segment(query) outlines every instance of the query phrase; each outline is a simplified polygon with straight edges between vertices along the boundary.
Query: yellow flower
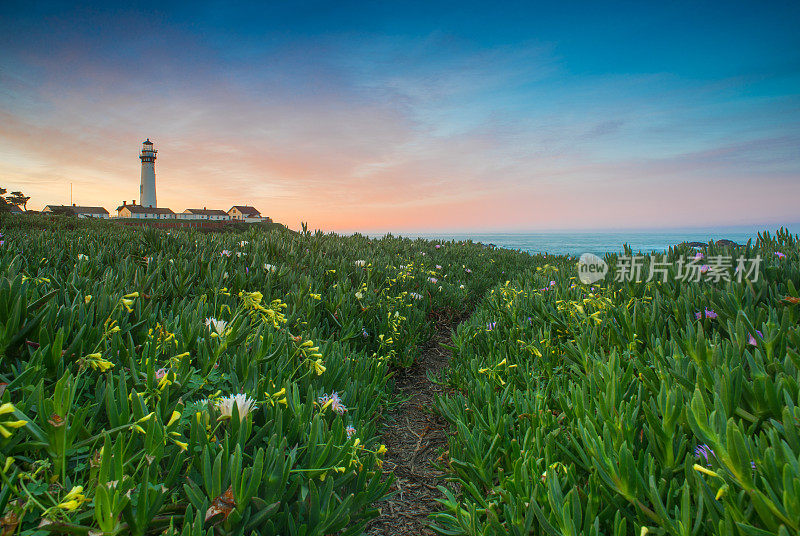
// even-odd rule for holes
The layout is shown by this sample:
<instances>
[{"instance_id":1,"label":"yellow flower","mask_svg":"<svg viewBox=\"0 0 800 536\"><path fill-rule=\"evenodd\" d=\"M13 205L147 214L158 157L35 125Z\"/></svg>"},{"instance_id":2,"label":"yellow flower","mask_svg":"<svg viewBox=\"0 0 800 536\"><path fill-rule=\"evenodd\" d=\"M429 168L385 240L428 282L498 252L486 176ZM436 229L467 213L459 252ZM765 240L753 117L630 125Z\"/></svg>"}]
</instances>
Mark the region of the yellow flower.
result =
<instances>
[{"instance_id":1,"label":"yellow flower","mask_svg":"<svg viewBox=\"0 0 800 536\"><path fill-rule=\"evenodd\" d=\"M0 406L0 415L11 413L15 411L15 406L11 403L5 403Z\"/></svg>"},{"instance_id":2,"label":"yellow flower","mask_svg":"<svg viewBox=\"0 0 800 536\"><path fill-rule=\"evenodd\" d=\"M377 454L383 454L387 452L387 449L385 445L383 444L381 444L377 451Z\"/></svg>"},{"instance_id":3,"label":"yellow flower","mask_svg":"<svg viewBox=\"0 0 800 536\"><path fill-rule=\"evenodd\" d=\"M180 420L181 414L177 411L173 411L173 412L166 426L168 427L175 423L179 418Z\"/></svg>"},{"instance_id":4,"label":"yellow flower","mask_svg":"<svg viewBox=\"0 0 800 536\"><path fill-rule=\"evenodd\" d=\"M84 300L85 304L89 304L92 299L92 295L86 295L84 298Z\"/></svg>"},{"instance_id":5,"label":"yellow flower","mask_svg":"<svg viewBox=\"0 0 800 536\"><path fill-rule=\"evenodd\" d=\"M172 441L183 451L185 451L188 449L188 445L187 443L175 440Z\"/></svg>"},{"instance_id":6,"label":"yellow flower","mask_svg":"<svg viewBox=\"0 0 800 536\"><path fill-rule=\"evenodd\" d=\"M123 296L125 298L137 298L139 297L139 293L137 292L132 292L134 293L130 293Z\"/></svg>"},{"instance_id":7,"label":"yellow flower","mask_svg":"<svg viewBox=\"0 0 800 536\"><path fill-rule=\"evenodd\" d=\"M157 387L159 390L163 390L166 386L170 385L174 382L168 379L169 375L170 374L165 374L161 379L158 384Z\"/></svg>"},{"instance_id":8,"label":"yellow flower","mask_svg":"<svg viewBox=\"0 0 800 536\"><path fill-rule=\"evenodd\" d=\"M697 471L710 476L719 477L717 473L698 464L694 464L693 469Z\"/></svg>"},{"instance_id":9,"label":"yellow flower","mask_svg":"<svg viewBox=\"0 0 800 536\"><path fill-rule=\"evenodd\" d=\"M83 486L74 486L68 494L63 498L62 502L57 505L57 507L66 510L75 510L84 502L88 500L83 493Z\"/></svg>"},{"instance_id":10,"label":"yellow flower","mask_svg":"<svg viewBox=\"0 0 800 536\"><path fill-rule=\"evenodd\" d=\"M317 360L313 362L314 367L316 371L317 375L321 375L326 371L326 367L322 364L322 359L317 359Z\"/></svg>"},{"instance_id":11,"label":"yellow flower","mask_svg":"<svg viewBox=\"0 0 800 536\"><path fill-rule=\"evenodd\" d=\"M85 357L85 361L89 364L92 369L97 370L105 372L116 365L110 361L104 359L100 353L93 353L95 354L90 354Z\"/></svg>"},{"instance_id":12,"label":"yellow flower","mask_svg":"<svg viewBox=\"0 0 800 536\"><path fill-rule=\"evenodd\" d=\"M313 299L317 300L321 300L321 294L317 294L311 293L310 296Z\"/></svg>"}]
</instances>

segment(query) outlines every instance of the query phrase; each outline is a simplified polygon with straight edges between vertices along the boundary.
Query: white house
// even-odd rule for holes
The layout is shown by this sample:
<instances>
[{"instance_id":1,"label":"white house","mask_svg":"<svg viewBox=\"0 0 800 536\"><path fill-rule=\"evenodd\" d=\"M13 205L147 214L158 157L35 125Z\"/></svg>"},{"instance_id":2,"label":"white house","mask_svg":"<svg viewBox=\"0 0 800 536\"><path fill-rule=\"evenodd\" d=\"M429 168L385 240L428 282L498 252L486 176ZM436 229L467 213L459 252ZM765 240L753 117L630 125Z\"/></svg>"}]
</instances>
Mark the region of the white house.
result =
<instances>
[{"instance_id":1,"label":"white house","mask_svg":"<svg viewBox=\"0 0 800 536\"><path fill-rule=\"evenodd\" d=\"M170 208L154 207L137 205L134 200L133 204L128 204L123 200L123 205L118 207L117 210L118 217L123 218L148 219L176 219L176 215Z\"/></svg>"},{"instance_id":2,"label":"white house","mask_svg":"<svg viewBox=\"0 0 800 536\"><path fill-rule=\"evenodd\" d=\"M225 212L221 210L204 208L202 209L187 209L182 213L178 215L179 219L198 220L223 221L230 219L229 215Z\"/></svg>"},{"instance_id":3,"label":"white house","mask_svg":"<svg viewBox=\"0 0 800 536\"><path fill-rule=\"evenodd\" d=\"M107 219L111 216L106 209L102 207L78 206L74 204L72 205L46 205L42 211L43 213L72 214L80 218L90 218Z\"/></svg>"}]
</instances>

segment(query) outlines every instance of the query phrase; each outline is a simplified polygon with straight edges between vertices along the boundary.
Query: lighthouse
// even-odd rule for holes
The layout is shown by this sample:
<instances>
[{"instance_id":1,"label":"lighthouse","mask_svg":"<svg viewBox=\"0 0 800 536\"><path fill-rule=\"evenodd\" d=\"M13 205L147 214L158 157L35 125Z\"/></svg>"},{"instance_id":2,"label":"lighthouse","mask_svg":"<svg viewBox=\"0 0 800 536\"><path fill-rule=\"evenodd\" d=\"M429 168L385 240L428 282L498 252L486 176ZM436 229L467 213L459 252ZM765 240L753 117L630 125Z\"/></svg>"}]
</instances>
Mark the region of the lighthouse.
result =
<instances>
[{"instance_id":1,"label":"lighthouse","mask_svg":"<svg viewBox=\"0 0 800 536\"><path fill-rule=\"evenodd\" d=\"M154 148L153 143L148 139L143 142L141 152L139 156L141 163L140 204L144 207L157 208L155 180L155 163L157 151Z\"/></svg>"}]
</instances>

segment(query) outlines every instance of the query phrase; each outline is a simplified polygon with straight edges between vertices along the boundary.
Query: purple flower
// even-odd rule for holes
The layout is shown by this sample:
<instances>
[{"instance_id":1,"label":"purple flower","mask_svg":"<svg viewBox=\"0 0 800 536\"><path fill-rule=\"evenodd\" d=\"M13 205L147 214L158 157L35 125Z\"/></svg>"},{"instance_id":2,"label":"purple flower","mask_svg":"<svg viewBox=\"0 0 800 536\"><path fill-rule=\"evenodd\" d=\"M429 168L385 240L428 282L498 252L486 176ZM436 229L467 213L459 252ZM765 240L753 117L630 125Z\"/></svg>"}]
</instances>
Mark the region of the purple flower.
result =
<instances>
[{"instance_id":1,"label":"purple flower","mask_svg":"<svg viewBox=\"0 0 800 536\"><path fill-rule=\"evenodd\" d=\"M708 445L704 444L696 447L694 453L695 457L706 460L706 465L710 467L710 461L711 457L717 458L713 450ZM755 470L756 466L754 461L751 461L751 468Z\"/></svg>"},{"instance_id":2,"label":"purple flower","mask_svg":"<svg viewBox=\"0 0 800 536\"><path fill-rule=\"evenodd\" d=\"M156 380L160 380L164 378L167 374L169 369L165 368L159 368L155 373L155 378Z\"/></svg>"},{"instance_id":3,"label":"purple flower","mask_svg":"<svg viewBox=\"0 0 800 536\"><path fill-rule=\"evenodd\" d=\"M704 444L696 447L694 453L695 457L700 458L704 458L707 465L708 465L710 460L710 456L715 456L714 451L708 445Z\"/></svg>"},{"instance_id":4,"label":"purple flower","mask_svg":"<svg viewBox=\"0 0 800 536\"><path fill-rule=\"evenodd\" d=\"M351 425L348 425L346 428L347 438L349 439L356 433L356 429Z\"/></svg>"},{"instance_id":5,"label":"purple flower","mask_svg":"<svg viewBox=\"0 0 800 536\"><path fill-rule=\"evenodd\" d=\"M437 244L435 246L436 249L440 249L441 247L441 245Z\"/></svg>"},{"instance_id":6,"label":"purple flower","mask_svg":"<svg viewBox=\"0 0 800 536\"><path fill-rule=\"evenodd\" d=\"M4 241L2 240L0 240L0 246L1 248L4 244Z\"/></svg>"},{"instance_id":7,"label":"purple flower","mask_svg":"<svg viewBox=\"0 0 800 536\"><path fill-rule=\"evenodd\" d=\"M368 331L364 328L362 326L362 335L364 338L368 338L369 336L369 335Z\"/></svg>"},{"instance_id":8,"label":"purple flower","mask_svg":"<svg viewBox=\"0 0 800 536\"><path fill-rule=\"evenodd\" d=\"M495 322L491 322L487 324L487 330L490 331L494 329L496 325L496 320Z\"/></svg>"},{"instance_id":9,"label":"purple flower","mask_svg":"<svg viewBox=\"0 0 800 536\"><path fill-rule=\"evenodd\" d=\"M694 258L695 261L703 260L704 256L702 252L697 252Z\"/></svg>"},{"instance_id":10,"label":"purple flower","mask_svg":"<svg viewBox=\"0 0 800 536\"><path fill-rule=\"evenodd\" d=\"M716 319L718 316L716 312L712 309L705 308L703 312L696 312L695 315L697 320L702 319L705 314L705 318L712 319Z\"/></svg>"},{"instance_id":11,"label":"purple flower","mask_svg":"<svg viewBox=\"0 0 800 536\"><path fill-rule=\"evenodd\" d=\"M550 281L550 286L552 287L556 285L556 282L553 280Z\"/></svg>"},{"instance_id":12,"label":"purple flower","mask_svg":"<svg viewBox=\"0 0 800 536\"><path fill-rule=\"evenodd\" d=\"M784 253L780 252L775 252L775 255L780 259L786 258L785 257L786 255Z\"/></svg>"},{"instance_id":13,"label":"purple flower","mask_svg":"<svg viewBox=\"0 0 800 536\"><path fill-rule=\"evenodd\" d=\"M753 346L757 346L757 339L751 334L750 333L748 343ZM756 329L756 333L760 339L763 339L763 335L761 331L757 330Z\"/></svg>"},{"instance_id":14,"label":"purple flower","mask_svg":"<svg viewBox=\"0 0 800 536\"><path fill-rule=\"evenodd\" d=\"M472 270L468 268L466 268L465 271L467 273L472 273Z\"/></svg>"},{"instance_id":15,"label":"purple flower","mask_svg":"<svg viewBox=\"0 0 800 536\"><path fill-rule=\"evenodd\" d=\"M709 265L705 265L705 264L700 266L700 273L704 273L703 274L707 273L710 268Z\"/></svg>"},{"instance_id":16,"label":"purple flower","mask_svg":"<svg viewBox=\"0 0 800 536\"><path fill-rule=\"evenodd\" d=\"M250 274L249 273L249 267L246 267L246 275Z\"/></svg>"}]
</instances>

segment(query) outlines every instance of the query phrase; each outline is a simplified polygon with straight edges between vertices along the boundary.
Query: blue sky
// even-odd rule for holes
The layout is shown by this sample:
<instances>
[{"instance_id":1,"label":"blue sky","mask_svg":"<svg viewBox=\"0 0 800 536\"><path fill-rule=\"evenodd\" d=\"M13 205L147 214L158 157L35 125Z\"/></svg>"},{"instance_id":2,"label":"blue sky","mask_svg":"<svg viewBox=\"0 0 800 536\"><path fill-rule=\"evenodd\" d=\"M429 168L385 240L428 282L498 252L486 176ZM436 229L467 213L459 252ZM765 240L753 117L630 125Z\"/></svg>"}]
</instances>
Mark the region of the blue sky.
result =
<instances>
[{"instance_id":1,"label":"blue sky","mask_svg":"<svg viewBox=\"0 0 800 536\"><path fill-rule=\"evenodd\" d=\"M64 201L71 182L80 202L114 207L138 194L138 145L147 136L160 148L157 175L160 204L182 211L185 205L220 206L248 202L293 227L301 220L327 230L525 230L787 223L795 220L800 193L800 3L557 3L307 2L262 5L243 3L186 3L180 6L119 7L103 3L92 5L4 2L0 11L0 129L0 172L9 186L32 194L32 206Z\"/></svg>"}]
</instances>

